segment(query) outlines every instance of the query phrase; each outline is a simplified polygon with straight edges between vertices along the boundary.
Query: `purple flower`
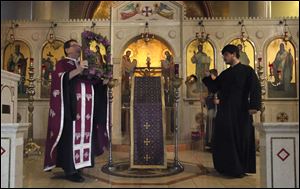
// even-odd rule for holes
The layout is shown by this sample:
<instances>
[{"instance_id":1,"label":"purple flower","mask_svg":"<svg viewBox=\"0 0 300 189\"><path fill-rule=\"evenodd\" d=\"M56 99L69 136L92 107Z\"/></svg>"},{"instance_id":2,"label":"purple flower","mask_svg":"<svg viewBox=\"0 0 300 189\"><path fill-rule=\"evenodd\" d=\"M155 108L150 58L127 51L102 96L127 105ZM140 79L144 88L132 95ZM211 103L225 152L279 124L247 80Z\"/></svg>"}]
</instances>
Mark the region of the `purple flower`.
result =
<instances>
[{"instance_id":1,"label":"purple flower","mask_svg":"<svg viewBox=\"0 0 300 189\"><path fill-rule=\"evenodd\" d=\"M89 68L84 73L87 77L88 78L98 77L99 78L112 78L112 69L110 64L111 60L111 49L110 42L107 38L102 36L103 35L93 33L93 32L88 31L84 31L83 33L82 31L82 42L87 48L83 50L85 57L88 61ZM98 65L97 64L97 53L94 52L89 49L89 44L91 40L95 40L98 44L99 43L103 44L106 50L106 54L105 59L107 64L103 67L103 68Z\"/></svg>"},{"instance_id":2,"label":"purple flower","mask_svg":"<svg viewBox=\"0 0 300 189\"><path fill-rule=\"evenodd\" d=\"M85 49L84 52L86 56L90 56L92 53L93 52L89 49Z\"/></svg>"},{"instance_id":3,"label":"purple flower","mask_svg":"<svg viewBox=\"0 0 300 189\"><path fill-rule=\"evenodd\" d=\"M100 77L102 76L100 72L96 73L96 75L98 78L102 78Z\"/></svg>"}]
</instances>

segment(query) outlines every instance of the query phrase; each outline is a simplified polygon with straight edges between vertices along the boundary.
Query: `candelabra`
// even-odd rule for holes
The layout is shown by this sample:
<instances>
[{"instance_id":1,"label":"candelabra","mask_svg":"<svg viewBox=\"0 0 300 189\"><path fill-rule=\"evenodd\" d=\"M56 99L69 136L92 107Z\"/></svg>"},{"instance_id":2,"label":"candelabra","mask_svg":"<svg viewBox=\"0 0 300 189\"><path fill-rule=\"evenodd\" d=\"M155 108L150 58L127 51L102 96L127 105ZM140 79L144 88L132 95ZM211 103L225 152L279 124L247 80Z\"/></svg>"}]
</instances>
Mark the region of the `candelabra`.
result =
<instances>
[{"instance_id":1,"label":"candelabra","mask_svg":"<svg viewBox=\"0 0 300 189\"><path fill-rule=\"evenodd\" d=\"M195 36L199 43L202 44L209 40L209 35L210 34L206 33L205 27L203 23L203 21L200 21L198 24L200 28L199 32L196 32L196 36ZM200 35L199 33L200 31Z\"/></svg>"},{"instance_id":2,"label":"candelabra","mask_svg":"<svg viewBox=\"0 0 300 189\"><path fill-rule=\"evenodd\" d=\"M241 25L240 36L240 38L239 36L241 42L244 47L245 45L245 43L248 39L249 41L249 36L245 26L244 24L244 20L242 20L237 24Z\"/></svg>"},{"instance_id":3,"label":"candelabra","mask_svg":"<svg viewBox=\"0 0 300 189\"><path fill-rule=\"evenodd\" d=\"M15 28L19 27L19 24L13 22L12 21L11 26L7 32L6 39L5 39L8 44L13 44L15 41Z\"/></svg>"},{"instance_id":4,"label":"candelabra","mask_svg":"<svg viewBox=\"0 0 300 189\"><path fill-rule=\"evenodd\" d=\"M147 43L152 39L154 39L154 34L150 34L149 31L149 25L147 21L145 25L144 31L145 32L141 33L141 38Z\"/></svg>"},{"instance_id":5,"label":"candelabra","mask_svg":"<svg viewBox=\"0 0 300 189\"><path fill-rule=\"evenodd\" d=\"M289 31L289 27L288 27L286 19L282 20L278 23L281 25L283 25L283 29L282 40L283 40L285 44L292 39L291 32Z\"/></svg>"},{"instance_id":6,"label":"candelabra","mask_svg":"<svg viewBox=\"0 0 300 189\"><path fill-rule=\"evenodd\" d=\"M175 147L174 152L175 150L174 159L174 169L179 170L183 170L183 167L180 162L178 158L178 128L179 124L178 120L179 114L178 108L180 107L178 105L180 97L179 94L179 88L182 84L182 80L184 79L177 77L175 77L173 81L173 85L175 89Z\"/></svg>"},{"instance_id":7,"label":"candelabra","mask_svg":"<svg viewBox=\"0 0 300 189\"><path fill-rule=\"evenodd\" d=\"M264 97L266 93L265 86L265 77L263 76L264 72L263 69L264 67L262 65L262 58L260 57L259 56L258 61L257 72L261 87L262 100L261 107L260 121L263 122L265 121L265 113L264 115L265 108L264 101Z\"/></svg>"},{"instance_id":8,"label":"candelabra","mask_svg":"<svg viewBox=\"0 0 300 189\"><path fill-rule=\"evenodd\" d=\"M25 155L27 156L31 154L36 154L41 155L41 153L40 146L36 144L33 140L33 116L34 104L33 106L35 92L35 88L34 81L35 83L34 74L33 60L31 57L30 61L29 70L29 78L28 80L29 84L26 90L26 94L28 95L28 103L29 103L28 107L29 115L28 119L31 124L31 126L29 129L27 142L25 146Z\"/></svg>"},{"instance_id":9,"label":"candelabra","mask_svg":"<svg viewBox=\"0 0 300 189\"><path fill-rule=\"evenodd\" d=\"M52 22L50 23L51 25L48 31L46 38L49 44L50 43L51 45L55 42L56 38L54 30L55 27L57 27L57 23Z\"/></svg>"},{"instance_id":10,"label":"candelabra","mask_svg":"<svg viewBox=\"0 0 300 189\"><path fill-rule=\"evenodd\" d=\"M108 98L109 102L108 107L108 120L107 125L108 123L109 141L109 151L108 164L107 164L103 167L107 167L108 169L108 170L112 171L116 168L113 166L112 149L112 132L111 134L112 128L112 108L113 94L112 90L117 84L118 80L116 79L110 79L107 85L108 85Z\"/></svg>"}]
</instances>

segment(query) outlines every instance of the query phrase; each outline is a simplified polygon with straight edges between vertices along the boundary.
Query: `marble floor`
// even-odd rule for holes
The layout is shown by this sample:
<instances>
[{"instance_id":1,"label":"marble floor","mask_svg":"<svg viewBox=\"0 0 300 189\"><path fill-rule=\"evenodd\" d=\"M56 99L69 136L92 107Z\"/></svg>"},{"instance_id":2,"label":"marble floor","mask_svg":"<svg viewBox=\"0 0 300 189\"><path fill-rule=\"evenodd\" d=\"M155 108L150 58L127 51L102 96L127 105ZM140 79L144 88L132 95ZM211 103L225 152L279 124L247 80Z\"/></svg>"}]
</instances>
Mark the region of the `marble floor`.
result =
<instances>
[{"instance_id":1,"label":"marble floor","mask_svg":"<svg viewBox=\"0 0 300 189\"><path fill-rule=\"evenodd\" d=\"M111 176L101 172L102 165L106 163L108 155L107 152L96 159L96 166L93 168L84 170L85 183L74 183L63 179L63 172L59 167L50 172L43 172L43 156L31 156L27 158L24 158L24 177L23 181L24 187L36 187L59 188L71 188L69 187L87 188L153 188L157 187L162 188L204 188L208 187L221 188L231 188L235 187L242 188L247 188L260 187L259 172L259 156L257 156L257 174L250 174L243 178L231 178L225 177L217 173L213 168L211 153L192 150L180 151L179 156L180 161L182 161L185 167L184 172L173 176L156 178L128 178ZM122 152L113 152L114 163L128 158L128 153ZM168 152L168 160L173 160L174 152ZM203 170L195 168L201 166Z\"/></svg>"}]
</instances>

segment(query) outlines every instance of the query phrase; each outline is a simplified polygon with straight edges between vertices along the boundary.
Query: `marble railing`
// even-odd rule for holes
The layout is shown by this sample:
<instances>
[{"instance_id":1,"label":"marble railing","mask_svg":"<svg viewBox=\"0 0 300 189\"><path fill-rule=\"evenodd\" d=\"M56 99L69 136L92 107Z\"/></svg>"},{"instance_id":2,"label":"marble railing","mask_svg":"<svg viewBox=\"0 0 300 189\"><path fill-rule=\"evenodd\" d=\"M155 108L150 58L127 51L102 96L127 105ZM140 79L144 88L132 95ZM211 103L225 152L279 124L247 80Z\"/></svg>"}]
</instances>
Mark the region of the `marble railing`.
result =
<instances>
[{"instance_id":1,"label":"marble railing","mask_svg":"<svg viewBox=\"0 0 300 189\"><path fill-rule=\"evenodd\" d=\"M286 122L284 123L264 123L254 125L260 134L260 173L261 187L276 188L299 188L299 122Z\"/></svg>"},{"instance_id":2,"label":"marble railing","mask_svg":"<svg viewBox=\"0 0 300 189\"><path fill-rule=\"evenodd\" d=\"M27 130L30 124L28 123L1 123L1 188L16 188L23 187L23 158L24 134Z\"/></svg>"},{"instance_id":3,"label":"marble railing","mask_svg":"<svg viewBox=\"0 0 300 189\"><path fill-rule=\"evenodd\" d=\"M1 70L1 123L13 123L17 122L17 98L18 82L20 79L20 75L15 74L4 70Z\"/></svg>"}]
</instances>

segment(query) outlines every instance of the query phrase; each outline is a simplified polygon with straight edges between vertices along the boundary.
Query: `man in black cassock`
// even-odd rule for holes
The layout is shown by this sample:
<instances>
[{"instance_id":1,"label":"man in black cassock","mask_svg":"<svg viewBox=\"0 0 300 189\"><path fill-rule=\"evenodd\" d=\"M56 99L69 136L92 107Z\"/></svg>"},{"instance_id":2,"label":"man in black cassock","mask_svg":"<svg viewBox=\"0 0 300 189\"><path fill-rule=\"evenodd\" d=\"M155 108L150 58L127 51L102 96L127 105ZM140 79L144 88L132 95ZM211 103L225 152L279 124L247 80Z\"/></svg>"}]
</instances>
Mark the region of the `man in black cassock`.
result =
<instances>
[{"instance_id":1,"label":"man in black cassock","mask_svg":"<svg viewBox=\"0 0 300 189\"><path fill-rule=\"evenodd\" d=\"M256 162L255 143L254 128L252 124L253 120L252 115L256 113L261 107L261 87L255 71L249 66L241 64L239 60L239 50L237 46L233 45L228 45L223 48L222 53L225 63L231 66L223 72L213 81L208 71L202 81L208 88L211 92L218 92L220 101L219 102L212 142L213 161L215 169L220 173L224 175L241 178L247 174L245 173L256 173Z\"/></svg>"}]
</instances>

